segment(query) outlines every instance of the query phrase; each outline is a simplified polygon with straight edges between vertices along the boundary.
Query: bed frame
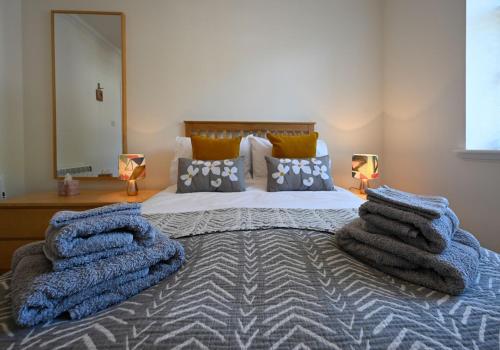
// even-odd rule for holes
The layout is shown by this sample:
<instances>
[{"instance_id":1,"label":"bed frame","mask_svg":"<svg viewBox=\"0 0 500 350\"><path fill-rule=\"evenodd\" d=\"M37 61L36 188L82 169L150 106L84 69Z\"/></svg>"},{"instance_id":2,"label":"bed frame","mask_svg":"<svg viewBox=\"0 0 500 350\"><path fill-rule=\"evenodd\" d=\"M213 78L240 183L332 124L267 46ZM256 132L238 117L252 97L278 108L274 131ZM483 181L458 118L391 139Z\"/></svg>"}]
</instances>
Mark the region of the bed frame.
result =
<instances>
[{"instance_id":1,"label":"bed frame","mask_svg":"<svg viewBox=\"0 0 500 350\"><path fill-rule=\"evenodd\" d=\"M193 135L200 135L212 137L231 137L244 136L250 134L265 137L266 133L269 132L280 134L294 135L309 134L315 131L315 122L250 122L214 121L184 121L185 131L185 136L189 137Z\"/></svg>"}]
</instances>

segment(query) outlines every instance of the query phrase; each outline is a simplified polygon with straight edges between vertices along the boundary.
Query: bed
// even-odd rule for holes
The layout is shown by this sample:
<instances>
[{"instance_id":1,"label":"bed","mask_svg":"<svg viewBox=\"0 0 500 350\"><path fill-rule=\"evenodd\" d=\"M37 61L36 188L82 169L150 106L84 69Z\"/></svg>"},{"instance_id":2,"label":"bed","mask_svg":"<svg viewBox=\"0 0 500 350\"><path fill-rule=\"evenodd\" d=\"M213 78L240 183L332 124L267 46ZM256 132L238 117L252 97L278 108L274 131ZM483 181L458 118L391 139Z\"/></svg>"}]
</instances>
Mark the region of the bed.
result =
<instances>
[{"instance_id":1,"label":"bed","mask_svg":"<svg viewBox=\"0 0 500 350\"><path fill-rule=\"evenodd\" d=\"M127 301L82 320L68 321L63 318L29 329L19 329L11 321L9 299L9 273L0 277L0 349L60 349L71 348L94 349L144 349L157 348L180 349L500 349L500 255L482 248L481 268L474 287L458 297L453 297L393 278L357 261L337 248L334 234L336 230L355 218L361 199L341 188L331 192L300 193L288 192L267 193L263 179L248 182L248 191L240 193L210 193L176 194L173 185L144 203L142 212L164 232L183 243L188 260L179 272ZM192 123L186 123L186 134L200 132L248 134L270 130L295 133L312 131L310 123Z\"/></svg>"}]
</instances>

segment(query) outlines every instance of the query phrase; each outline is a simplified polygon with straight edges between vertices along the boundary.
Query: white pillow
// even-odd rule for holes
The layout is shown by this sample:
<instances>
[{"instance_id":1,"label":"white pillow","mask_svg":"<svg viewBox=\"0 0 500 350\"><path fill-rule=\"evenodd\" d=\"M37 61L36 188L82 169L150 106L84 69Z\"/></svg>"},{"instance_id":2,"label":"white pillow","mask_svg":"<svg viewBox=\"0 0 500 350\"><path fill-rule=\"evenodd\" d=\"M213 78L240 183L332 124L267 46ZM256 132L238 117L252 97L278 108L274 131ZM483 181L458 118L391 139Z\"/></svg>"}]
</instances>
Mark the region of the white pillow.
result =
<instances>
[{"instance_id":1,"label":"white pillow","mask_svg":"<svg viewBox=\"0 0 500 350\"><path fill-rule=\"evenodd\" d=\"M267 178L267 165L265 160L265 156L272 156L272 145L270 141L265 138L251 136L250 138L252 159L252 169L254 178L259 177Z\"/></svg>"},{"instance_id":2,"label":"white pillow","mask_svg":"<svg viewBox=\"0 0 500 350\"><path fill-rule=\"evenodd\" d=\"M240 145L240 156L244 156L244 158L245 178L247 178L251 177L252 166L251 151L250 136L254 136L253 135L249 135L247 136L242 138Z\"/></svg>"},{"instance_id":3,"label":"white pillow","mask_svg":"<svg viewBox=\"0 0 500 350\"><path fill-rule=\"evenodd\" d=\"M272 156L272 143L268 139L254 136L250 137L252 161L253 178L262 177L267 178L267 166L265 156ZM316 147L316 156L319 157L328 155L328 148L326 143L324 140L318 139Z\"/></svg>"},{"instance_id":4,"label":"white pillow","mask_svg":"<svg viewBox=\"0 0 500 350\"><path fill-rule=\"evenodd\" d=\"M176 139L176 143L175 158L191 158L192 156L192 146L190 137L183 137L177 136Z\"/></svg>"},{"instance_id":5,"label":"white pillow","mask_svg":"<svg viewBox=\"0 0 500 350\"><path fill-rule=\"evenodd\" d=\"M329 155L328 147L325 141L321 139L319 139L317 140L316 151L316 157L320 157L324 156ZM330 160L331 162L331 157Z\"/></svg>"},{"instance_id":6,"label":"white pillow","mask_svg":"<svg viewBox=\"0 0 500 350\"><path fill-rule=\"evenodd\" d=\"M174 158L171 162L170 167L170 184L177 184L178 168L178 158L192 158L192 146L190 137L176 137L175 152ZM244 156L245 174L245 178L250 176L252 162L251 161L251 147L249 139L252 135L247 136L242 138L240 145L240 156Z\"/></svg>"}]
</instances>

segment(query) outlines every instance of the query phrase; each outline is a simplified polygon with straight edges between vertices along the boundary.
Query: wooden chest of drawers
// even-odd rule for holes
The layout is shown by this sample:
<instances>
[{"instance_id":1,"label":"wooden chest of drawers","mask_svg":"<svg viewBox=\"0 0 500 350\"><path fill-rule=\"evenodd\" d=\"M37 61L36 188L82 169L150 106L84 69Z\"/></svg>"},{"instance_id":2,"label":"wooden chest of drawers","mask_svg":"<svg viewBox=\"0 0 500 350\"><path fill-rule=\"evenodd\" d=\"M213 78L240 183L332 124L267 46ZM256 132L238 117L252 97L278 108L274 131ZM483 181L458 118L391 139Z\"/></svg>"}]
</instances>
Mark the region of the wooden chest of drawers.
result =
<instances>
[{"instance_id":1,"label":"wooden chest of drawers","mask_svg":"<svg viewBox=\"0 0 500 350\"><path fill-rule=\"evenodd\" d=\"M124 202L142 202L149 198L158 192L157 190L141 190L137 196L129 196L123 191L83 191L80 195L71 197L61 197L54 193L35 193L0 201L0 272L4 272L10 269L10 265L12 253L19 247L32 241L43 240L48 223L53 214L61 210L85 210L115 203Z\"/></svg>"}]
</instances>

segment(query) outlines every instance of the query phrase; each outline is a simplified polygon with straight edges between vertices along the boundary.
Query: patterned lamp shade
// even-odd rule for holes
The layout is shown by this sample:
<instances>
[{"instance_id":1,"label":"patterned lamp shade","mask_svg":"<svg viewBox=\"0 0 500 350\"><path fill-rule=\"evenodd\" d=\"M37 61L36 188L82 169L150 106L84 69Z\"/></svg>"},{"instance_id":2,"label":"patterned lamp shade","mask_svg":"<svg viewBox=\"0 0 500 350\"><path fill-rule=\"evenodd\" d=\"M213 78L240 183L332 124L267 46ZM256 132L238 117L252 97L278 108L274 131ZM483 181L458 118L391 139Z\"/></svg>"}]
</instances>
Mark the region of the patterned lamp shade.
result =
<instances>
[{"instance_id":1,"label":"patterned lamp shade","mask_svg":"<svg viewBox=\"0 0 500 350\"><path fill-rule=\"evenodd\" d=\"M375 179L379 177L378 160L378 156L371 154L354 154L352 157L352 177L358 179L362 180L366 180Z\"/></svg>"},{"instance_id":2,"label":"patterned lamp shade","mask_svg":"<svg viewBox=\"0 0 500 350\"><path fill-rule=\"evenodd\" d=\"M123 154L119 156L119 176L120 180L135 180L144 178L146 174L146 163L145 158L143 154Z\"/></svg>"}]
</instances>

